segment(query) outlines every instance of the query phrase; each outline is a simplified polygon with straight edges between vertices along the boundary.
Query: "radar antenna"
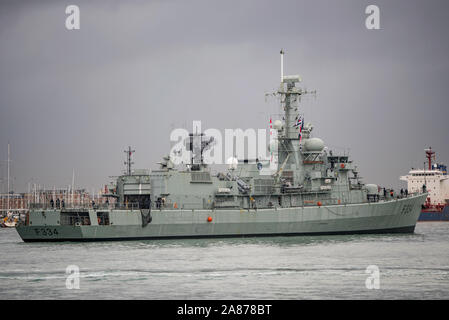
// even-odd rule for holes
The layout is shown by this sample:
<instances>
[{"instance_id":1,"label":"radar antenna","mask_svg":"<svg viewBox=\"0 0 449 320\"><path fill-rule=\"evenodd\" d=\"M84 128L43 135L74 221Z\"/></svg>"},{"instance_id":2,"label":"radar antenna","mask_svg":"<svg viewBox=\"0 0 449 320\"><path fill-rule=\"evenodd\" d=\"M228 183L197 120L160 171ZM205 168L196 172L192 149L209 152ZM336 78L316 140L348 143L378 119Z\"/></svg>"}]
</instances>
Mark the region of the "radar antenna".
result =
<instances>
[{"instance_id":1,"label":"radar antenna","mask_svg":"<svg viewBox=\"0 0 449 320\"><path fill-rule=\"evenodd\" d=\"M131 161L132 154L135 153L135 150L131 150L131 148L129 145L128 150L123 151L126 153L127 153L127 161L124 162L124 163L127 167L126 175L131 175L131 166L135 163Z\"/></svg>"},{"instance_id":2,"label":"radar antenna","mask_svg":"<svg viewBox=\"0 0 449 320\"><path fill-rule=\"evenodd\" d=\"M281 58L281 84L282 84L284 79L283 70L283 60L284 52L282 48L280 52Z\"/></svg>"},{"instance_id":3,"label":"radar antenna","mask_svg":"<svg viewBox=\"0 0 449 320\"><path fill-rule=\"evenodd\" d=\"M187 151L191 151L191 170L200 170L201 165L204 165L203 160L203 153L214 146L216 142L213 137L205 136L205 134L196 132L197 133L190 133L188 138L186 142Z\"/></svg>"}]
</instances>

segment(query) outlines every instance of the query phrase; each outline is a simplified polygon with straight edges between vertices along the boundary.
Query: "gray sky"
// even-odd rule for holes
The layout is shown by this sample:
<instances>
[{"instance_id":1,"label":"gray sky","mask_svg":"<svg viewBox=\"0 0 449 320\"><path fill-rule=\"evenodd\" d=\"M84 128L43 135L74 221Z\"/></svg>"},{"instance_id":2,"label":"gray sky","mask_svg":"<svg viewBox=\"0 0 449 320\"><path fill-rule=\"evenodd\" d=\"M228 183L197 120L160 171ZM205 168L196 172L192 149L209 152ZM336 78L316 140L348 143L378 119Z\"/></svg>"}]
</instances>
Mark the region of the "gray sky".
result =
<instances>
[{"instance_id":1,"label":"gray sky","mask_svg":"<svg viewBox=\"0 0 449 320\"><path fill-rule=\"evenodd\" d=\"M449 131L449 43L446 38L449 27L449 2L412 0L380 1L333 1L107 1L0 1L0 145L1 177L6 178L7 142L11 143L12 169L15 191L27 191L29 181L50 187L64 187L70 184L74 168L77 187L97 188L109 181L108 176L121 173L125 157L123 150L130 144L137 151L134 159L136 168L157 168L156 162L170 150L169 134L174 127L191 128L192 120L202 120L203 128L267 128L270 113L277 113L275 100L265 102L264 94L276 88L279 82L279 49L285 49L285 74L301 74L306 88L318 90L317 97L305 99L303 106L306 121L315 124L314 135L323 139L330 149L349 148L353 160L357 163L365 182L396 187L405 186L398 179L412 167L423 167L425 147L432 146L441 162L449 163L448 135ZM79 5L81 15L81 30L69 31L65 28L65 7L71 4ZM380 30L367 30L365 9L370 3L380 6Z\"/></svg>"}]
</instances>

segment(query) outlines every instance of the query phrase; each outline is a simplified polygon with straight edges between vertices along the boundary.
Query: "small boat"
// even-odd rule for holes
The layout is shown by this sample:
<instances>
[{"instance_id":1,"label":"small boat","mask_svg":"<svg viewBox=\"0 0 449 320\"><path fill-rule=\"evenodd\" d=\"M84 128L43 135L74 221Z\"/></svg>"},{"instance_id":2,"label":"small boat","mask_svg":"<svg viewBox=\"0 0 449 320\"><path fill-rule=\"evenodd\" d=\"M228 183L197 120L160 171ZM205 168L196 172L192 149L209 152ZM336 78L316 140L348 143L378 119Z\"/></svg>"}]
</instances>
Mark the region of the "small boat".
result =
<instances>
[{"instance_id":1,"label":"small boat","mask_svg":"<svg viewBox=\"0 0 449 320\"><path fill-rule=\"evenodd\" d=\"M0 226L6 228L10 227L11 228L16 227L17 224L19 219L17 218L19 217L12 216L9 212L8 215L1 221Z\"/></svg>"}]
</instances>

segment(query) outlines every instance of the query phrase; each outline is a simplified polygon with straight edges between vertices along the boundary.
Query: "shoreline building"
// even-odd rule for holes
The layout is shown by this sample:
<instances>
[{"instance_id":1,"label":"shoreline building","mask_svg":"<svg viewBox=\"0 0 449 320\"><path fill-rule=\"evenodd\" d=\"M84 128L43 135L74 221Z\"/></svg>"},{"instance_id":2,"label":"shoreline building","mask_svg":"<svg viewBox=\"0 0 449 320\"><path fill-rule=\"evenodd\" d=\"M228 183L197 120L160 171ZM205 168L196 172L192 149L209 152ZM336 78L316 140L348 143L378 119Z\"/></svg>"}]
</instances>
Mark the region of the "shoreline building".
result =
<instances>
[{"instance_id":1,"label":"shoreline building","mask_svg":"<svg viewBox=\"0 0 449 320\"><path fill-rule=\"evenodd\" d=\"M92 206L93 204L98 205L102 205L107 203L107 197L103 196L107 192L107 188L95 194L90 193L85 189L78 189L73 191L73 192L67 189L55 189L35 190L31 192L23 193L10 193L8 198L8 194L0 194L0 215L5 216L7 212L20 213L26 212L33 206L51 207L52 200L55 207L58 199L62 207L62 201L65 207L69 208L84 207Z\"/></svg>"}]
</instances>

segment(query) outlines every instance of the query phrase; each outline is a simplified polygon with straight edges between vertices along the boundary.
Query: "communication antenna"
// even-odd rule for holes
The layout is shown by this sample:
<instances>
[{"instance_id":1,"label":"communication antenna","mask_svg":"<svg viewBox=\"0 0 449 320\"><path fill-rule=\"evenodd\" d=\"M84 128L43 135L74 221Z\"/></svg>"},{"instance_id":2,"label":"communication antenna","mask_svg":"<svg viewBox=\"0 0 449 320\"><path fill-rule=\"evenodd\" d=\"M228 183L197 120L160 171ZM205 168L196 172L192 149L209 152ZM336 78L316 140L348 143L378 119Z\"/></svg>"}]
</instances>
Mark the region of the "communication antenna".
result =
<instances>
[{"instance_id":1,"label":"communication antenna","mask_svg":"<svg viewBox=\"0 0 449 320\"><path fill-rule=\"evenodd\" d=\"M282 48L280 52L281 58L281 84L283 83L284 77L283 66L283 62L284 52Z\"/></svg>"},{"instance_id":2,"label":"communication antenna","mask_svg":"<svg viewBox=\"0 0 449 320\"><path fill-rule=\"evenodd\" d=\"M131 148L129 145L128 150L123 151L126 153L127 153L127 161L126 161L123 163L127 166L127 170L126 174L128 175L131 175L131 166L135 163L131 161L132 154L135 153L135 150L131 150Z\"/></svg>"},{"instance_id":3,"label":"communication antenna","mask_svg":"<svg viewBox=\"0 0 449 320\"><path fill-rule=\"evenodd\" d=\"M432 156L435 160L435 153L430 146L428 149L425 149L426 156L428 160L428 163L429 171L432 170Z\"/></svg>"}]
</instances>

